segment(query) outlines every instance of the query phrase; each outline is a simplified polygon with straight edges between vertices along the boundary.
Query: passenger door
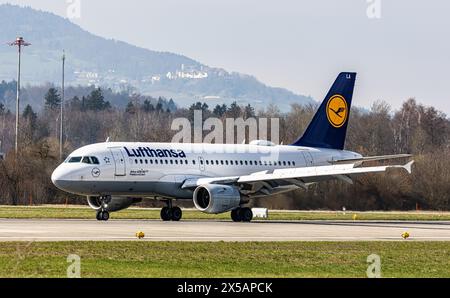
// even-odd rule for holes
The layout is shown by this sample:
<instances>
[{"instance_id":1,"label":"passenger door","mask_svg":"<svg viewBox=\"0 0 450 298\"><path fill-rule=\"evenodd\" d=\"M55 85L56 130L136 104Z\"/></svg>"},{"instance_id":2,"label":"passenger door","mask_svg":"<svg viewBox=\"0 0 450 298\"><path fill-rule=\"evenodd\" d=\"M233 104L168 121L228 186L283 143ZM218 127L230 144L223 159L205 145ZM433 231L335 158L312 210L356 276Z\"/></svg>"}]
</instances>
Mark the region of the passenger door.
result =
<instances>
[{"instance_id":1,"label":"passenger door","mask_svg":"<svg viewBox=\"0 0 450 298\"><path fill-rule=\"evenodd\" d=\"M125 159L122 152L121 148L110 148L111 153L112 153L115 164L115 176L126 176L126 170Z\"/></svg>"}]
</instances>

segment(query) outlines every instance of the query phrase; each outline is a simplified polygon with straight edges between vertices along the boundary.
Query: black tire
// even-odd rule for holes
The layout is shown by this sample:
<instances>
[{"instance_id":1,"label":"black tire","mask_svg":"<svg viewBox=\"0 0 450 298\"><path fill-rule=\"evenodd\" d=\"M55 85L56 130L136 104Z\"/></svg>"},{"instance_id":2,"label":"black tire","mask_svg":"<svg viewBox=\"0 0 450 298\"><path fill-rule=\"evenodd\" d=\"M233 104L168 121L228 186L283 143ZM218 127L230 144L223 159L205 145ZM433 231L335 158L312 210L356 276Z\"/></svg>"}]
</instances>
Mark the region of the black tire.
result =
<instances>
[{"instance_id":1,"label":"black tire","mask_svg":"<svg viewBox=\"0 0 450 298\"><path fill-rule=\"evenodd\" d=\"M243 222L251 222L253 218L253 213L251 209L249 208L242 208L240 213Z\"/></svg>"},{"instance_id":2,"label":"black tire","mask_svg":"<svg viewBox=\"0 0 450 298\"><path fill-rule=\"evenodd\" d=\"M237 208L237 209L232 210L231 215L231 219L235 222L240 222L242 221L241 212L241 208Z\"/></svg>"},{"instance_id":3,"label":"black tire","mask_svg":"<svg viewBox=\"0 0 450 298\"><path fill-rule=\"evenodd\" d=\"M108 221L110 217L110 215L108 211L103 211L101 217L103 221Z\"/></svg>"},{"instance_id":4,"label":"black tire","mask_svg":"<svg viewBox=\"0 0 450 298\"><path fill-rule=\"evenodd\" d=\"M96 219L99 221L103 220L102 219L102 212L100 211L99 210L96 214Z\"/></svg>"},{"instance_id":5,"label":"black tire","mask_svg":"<svg viewBox=\"0 0 450 298\"><path fill-rule=\"evenodd\" d=\"M171 214L172 212L171 217L172 221L180 221L182 217L182 210L178 207L174 207L173 209L172 207Z\"/></svg>"},{"instance_id":6,"label":"black tire","mask_svg":"<svg viewBox=\"0 0 450 298\"><path fill-rule=\"evenodd\" d=\"M164 221L170 221L172 218L172 211L169 207L166 207L162 208L160 215L161 215L161 219Z\"/></svg>"}]
</instances>

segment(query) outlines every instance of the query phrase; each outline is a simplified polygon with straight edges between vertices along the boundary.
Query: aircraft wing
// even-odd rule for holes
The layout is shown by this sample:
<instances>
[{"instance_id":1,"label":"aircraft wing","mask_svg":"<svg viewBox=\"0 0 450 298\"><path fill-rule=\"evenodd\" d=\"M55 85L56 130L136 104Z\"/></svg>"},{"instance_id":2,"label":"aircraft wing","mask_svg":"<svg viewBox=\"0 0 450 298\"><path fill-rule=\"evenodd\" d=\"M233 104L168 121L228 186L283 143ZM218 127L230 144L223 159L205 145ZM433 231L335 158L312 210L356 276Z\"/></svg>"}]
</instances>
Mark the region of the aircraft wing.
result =
<instances>
[{"instance_id":1,"label":"aircraft wing","mask_svg":"<svg viewBox=\"0 0 450 298\"><path fill-rule=\"evenodd\" d=\"M390 160L394 159L409 158L413 156L409 154L400 154L396 155L388 155L380 156L366 157L351 159L333 160L328 162L333 165L338 164L347 164L360 163L372 161L375 161Z\"/></svg>"},{"instance_id":2,"label":"aircraft wing","mask_svg":"<svg viewBox=\"0 0 450 298\"><path fill-rule=\"evenodd\" d=\"M244 176L205 178L189 179L184 182L182 188L193 188L207 184L225 184L230 185L234 184L243 185L250 185L254 187L250 190L255 193L261 191L266 195L273 193L276 188L281 187L285 189L290 186L298 187L307 189L307 185L313 183L329 179L338 179L352 184L352 176L360 174L384 172L389 169L404 169L410 174L414 160L404 165L377 166L375 167L354 167L354 164L348 164L324 166L282 169L260 172Z\"/></svg>"}]
</instances>

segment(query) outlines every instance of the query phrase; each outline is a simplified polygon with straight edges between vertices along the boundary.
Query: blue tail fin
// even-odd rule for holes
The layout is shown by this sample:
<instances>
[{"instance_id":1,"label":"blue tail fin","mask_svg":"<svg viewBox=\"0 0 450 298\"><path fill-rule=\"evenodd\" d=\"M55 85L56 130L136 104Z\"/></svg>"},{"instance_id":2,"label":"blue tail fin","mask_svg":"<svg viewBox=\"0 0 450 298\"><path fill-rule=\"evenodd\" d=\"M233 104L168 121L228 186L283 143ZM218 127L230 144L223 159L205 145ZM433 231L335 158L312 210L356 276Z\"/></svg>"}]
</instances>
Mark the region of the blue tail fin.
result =
<instances>
[{"instance_id":1,"label":"blue tail fin","mask_svg":"<svg viewBox=\"0 0 450 298\"><path fill-rule=\"evenodd\" d=\"M306 131L302 137L292 145L299 146L336 149L343 150L344 147L353 94L356 76L356 73L343 72L345 73L340 73Z\"/></svg>"}]
</instances>

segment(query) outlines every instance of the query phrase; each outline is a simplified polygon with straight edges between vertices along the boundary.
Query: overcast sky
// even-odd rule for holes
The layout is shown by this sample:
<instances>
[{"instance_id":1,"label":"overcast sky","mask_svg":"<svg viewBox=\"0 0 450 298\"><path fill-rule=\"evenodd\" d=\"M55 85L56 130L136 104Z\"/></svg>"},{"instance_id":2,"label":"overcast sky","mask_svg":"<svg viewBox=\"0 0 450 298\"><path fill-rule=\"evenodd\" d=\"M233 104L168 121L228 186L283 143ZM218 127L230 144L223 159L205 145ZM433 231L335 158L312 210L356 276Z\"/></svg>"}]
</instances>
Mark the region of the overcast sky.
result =
<instances>
[{"instance_id":1,"label":"overcast sky","mask_svg":"<svg viewBox=\"0 0 450 298\"><path fill-rule=\"evenodd\" d=\"M440 0L429 1L417 0L279 0L274 1L254 0L44 0L0 0L0 3L18 4L53 12L64 17L68 17L68 7L75 2L81 2L80 17L72 20L88 31L100 36L121 40L150 49L179 53L211 66L253 75L268 85L287 88L297 93L311 95L318 100L322 99L339 71L355 71L359 73L354 101L356 105L368 107L377 99L383 99L397 109L406 98L413 97L427 105L433 105L450 115L450 15L450 1ZM371 6L374 1L380 1L381 11ZM381 12L381 18L369 18L367 11L370 5L370 16L378 16Z\"/></svg>"}]
</instances>

